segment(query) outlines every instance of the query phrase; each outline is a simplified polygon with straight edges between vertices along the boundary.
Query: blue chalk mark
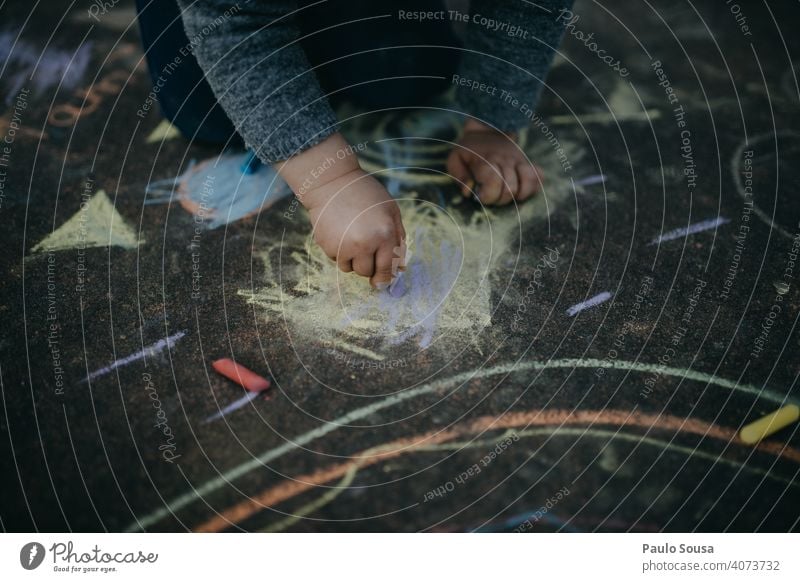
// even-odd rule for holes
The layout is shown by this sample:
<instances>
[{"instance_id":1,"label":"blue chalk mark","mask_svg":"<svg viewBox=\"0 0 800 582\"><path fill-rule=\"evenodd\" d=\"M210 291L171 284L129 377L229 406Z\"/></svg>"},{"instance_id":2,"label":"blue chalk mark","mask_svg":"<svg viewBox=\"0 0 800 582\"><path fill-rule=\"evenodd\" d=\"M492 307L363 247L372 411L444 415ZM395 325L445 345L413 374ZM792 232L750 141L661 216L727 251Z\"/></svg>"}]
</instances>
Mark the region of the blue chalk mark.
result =
<instances>
[{"instance_id":1,"label":"blue chalk mark","mask_svg":"<svg viewBox=\"0 0 800 582\"><path fill-rule=\"evenodd\" d=\"M107 374L118 368L125 366L149 356L155 356L166 348L171 348L176 344L178 340L185 336L187 332L182 331L163 339L162 339L146 347L142 350L114 362L108 366L97 370L91 373L80 382L84 383Z\"/></svg>"},{"instance_id":2,"label":"blue chalk mark","mask_svg":"<svg viewBox=\"0 0 800 582\"><path fill-rule=\"evenodd\" d=\"M249 392L242 397L221 409L216 413L206 418L202 423L208 423L221 418L232 412L241 408L252 401L259 396L260 392Z\"/></svg>"},{"instance_id":3,"label":"blue chalk mark","mask_svg":"<svg viewBox=\"0 0 800 582\"><path fill-rule=\"evenodd\" d=\"M192 163L184 173L174 179L160 180L147 184L146 193L156 195L145 201L146 205L172 202L176 200L187 202L186 206L198 209L193 211L197 217L203 218L195 223L210 230L229 224L265 209L292 193L272 166L261 164L251 151L238 154L224 154L197 164Z\"/></svg>"},{"instance_id":4,"label":"blue chalk mark","mask_svg":"<svg viewBox=\"0 0 800 582\"><path fill-rule=\"evenodd\" d=\"M703 231L711 229L729 222L731 220L719 216L713 219L709 219L689 225L690 226L675 229L652 239L648 246L681 238Z\"/></svg>"},{"instance_id":5,"label":"blue chalk mark","mask_svg":"<svg viewBox=\"0 0 800 582\"><path fill-rule=\"evenodd\" d=\"M534 511L530 511L515 515L495 524L490 523L473 529L467 530L475 533L484 533L508 531L516 528L530 520L536 517L537 513L541 513L541 508ZM532 522L532 525L542 522L561 528L568 532L576 533L583 531L575 527L566 523L563 519L552 513L545 511L536 519Z\"/></svg>"}]
</instances>

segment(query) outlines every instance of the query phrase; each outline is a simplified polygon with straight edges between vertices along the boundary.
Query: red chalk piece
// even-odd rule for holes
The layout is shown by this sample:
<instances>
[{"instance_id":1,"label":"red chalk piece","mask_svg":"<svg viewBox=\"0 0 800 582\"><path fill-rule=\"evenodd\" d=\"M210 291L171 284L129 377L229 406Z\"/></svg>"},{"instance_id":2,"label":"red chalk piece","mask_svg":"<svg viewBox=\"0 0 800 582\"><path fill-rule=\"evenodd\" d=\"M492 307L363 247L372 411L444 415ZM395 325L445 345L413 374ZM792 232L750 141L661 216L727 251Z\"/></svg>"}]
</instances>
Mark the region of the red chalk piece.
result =
<instances>
[{"instance_id":1,"label":"red chalk piece","mask_svg":"<svg viewBox=\"0 0 800 582\"><path fill-rule=\"evenodd\" d=\"M266 379L228 358L223 358L212 362L212 366L216 372L235 382L250 391L257 392L262 392L270 387L270 382Z\"/></svg>"}]
</instances>

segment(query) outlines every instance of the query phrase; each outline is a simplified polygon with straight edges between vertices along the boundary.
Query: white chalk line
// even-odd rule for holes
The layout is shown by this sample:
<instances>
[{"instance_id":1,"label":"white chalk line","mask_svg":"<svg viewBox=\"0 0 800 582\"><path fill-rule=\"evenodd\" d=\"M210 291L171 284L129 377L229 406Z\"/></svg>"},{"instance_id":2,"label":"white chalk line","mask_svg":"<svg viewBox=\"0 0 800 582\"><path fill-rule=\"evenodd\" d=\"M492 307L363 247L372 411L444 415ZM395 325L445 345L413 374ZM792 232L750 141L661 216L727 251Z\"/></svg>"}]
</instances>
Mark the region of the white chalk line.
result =
<instances>
[{"instance_id":1,"label":"white chalk line","mask_svg":"<svg viewBox=\"0 0 800 582\"><path fill-rule=\"evenodd\" d=\"M600 304L608 300L612 297L612 293L605 291L607 292L602 292L585 301L576 304L570 307L565 312L571 317L575 316L578 313L585 310Z\"/></svg>"},{"instance_id":2,"label":"white chalk line","mask_svg":"<svg viewBox=\"0 0 800 582\"><path fill-rule=\"evenodd\" d=\"M738 391L769 400L777 404L800 403L800 399L791 398L786 395L750 384L743 384L701 372L653 364L616 360L612 361L596 359L570 359L565 359L503 364L462 373L449 378L435 381L403 392L397 393L375 403L359 408L298 436L292 441L288 441L232 468L168 502L166 506L152 511L126 528L126 532L141 531L205 496L221 488L230 482L348 424L405 401L452 386L466 383L474 379L485 378L497 375L548 369L575 368L600 368L666 375L718 386L726 389Z\"/></svg>"},{"instance_id":3,"label":"white chalk line","mask_svg":"<svg viewBox=\"0 0 800 582\"><path fill-rule=\"evenodd\" d=\"M729 164L733 180L738 194L746 201L747 196L741 181L740 172L744 153L747 148L753 148L755 144L759 143L768 139L777 139L778 136L783 136L800 137L800 133L793 130L782 130L775 132L768 132L756 135L742 141L733 153ZM786 238L792 239L794 235L777 223L763 210L753 200L753 211L765 224Z\"/></svg>"},{"instance_id":4,"label":"white chalk line","mask_svg":"<svg viewBox=\"0 0 800 582\"><path fill-rule=\"evenodd\" d=\"M730 219L719 216L713 219L709 219L692 224L688 226L675 229L662 234L652 239L649 245L657 244L662 242L666 242L686 237L693 234L707 230L712 229L730 222Z\"/></svg>"}]
</instances>

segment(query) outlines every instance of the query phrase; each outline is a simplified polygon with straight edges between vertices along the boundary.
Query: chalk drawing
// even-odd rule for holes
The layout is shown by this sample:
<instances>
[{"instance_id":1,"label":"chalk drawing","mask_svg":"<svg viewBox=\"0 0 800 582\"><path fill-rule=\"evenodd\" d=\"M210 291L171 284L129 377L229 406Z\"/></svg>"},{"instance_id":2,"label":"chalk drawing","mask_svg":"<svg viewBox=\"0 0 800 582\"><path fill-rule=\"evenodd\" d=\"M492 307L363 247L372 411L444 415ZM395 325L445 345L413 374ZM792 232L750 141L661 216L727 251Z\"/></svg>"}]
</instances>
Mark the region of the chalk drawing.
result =
<instances>
[{"instance_id":1,"label":"chalk drawing","mask_svg":"<svg viewBox=\"0 0 800 582\"><path fill-rule=\"evenodd\" d=\"M224 417L233 412L243 407L252 401L260 395L260 392L247 392L245 395L221 409L216 413L204 419L203 423L209 423Z\"/></svg>"},{"instance_id":2,"label":"chalk drawing","mask_svg":"<svg viewBox=\"0 0 800 582\"><path fill-rule=\"evenodd\" d=\"M84 383L90 381L107 374L114 370L128 365L134 362L150 357L154 357L165 349L171 349L182 338L186 335L187 331L181 331L177 333L160 340L148 346L141 350L115 361L109 365L92 372L80 382Z\"/></svg>"},{"instance_id":3,"label":"chalk drawing","mask_svg":"<svg viewBox=\"0 0 800 582\"><path fill-rule=\"evenodd\" d=\"M800 483L758 468L749 466L740 462L690 447L681 446L669 441L639 434L593 428L572 428L560 426L513 431L518 438L547 437L573 437L628 441L638 445L650 446L692 458L705 460L716 465L724 465L795 487L800 487ZM266 532L279 532L289 528L303 518L333 502L351 484L358 472L359 466L354 464L337 484L332 486L317 499L293 510L291 515L262 530ZM482 448L489 449L504 438L504 434L496 438L475 439L434 445L425 445L417 448L415 452L453 451L457 452L470 449ZM514 522L520 515L504 520L498 528L491 523L470 528L466 531L492 531L510 528L523 523L534 514L536 510L524 514L524 519ZM377 446L371 454L381 449Z\"/></svg>"},{"instance_id":4,"label":"chalk drawing","mask_svg":"<svg viewBox=\"0 0 800 582\"><path fill-rule=\"evenodd\" d=\"M280 241L267 242L266 252L259 254L265 269L262 283L237 291L251 304L260 308L269 320L282 322L294 337L301 336L309 339L308 345L319 339L332 342L342 341L383 355L392 346L412 341L422 350L446 344L448 350L475 343L481 331L491 324L491 276L503 258L516 251L514 243L523 229L535 227L573 196L570 183L565 180L552 180L539 195L519 206L494 209L476 207L472 212L455 211L415 199L414 178L400 171L395 177L404 196L399 201L407 236L417 246L404 275L397 280L390 293L373 293L366 279L355 274L342 274L315 244L311 234L302 236L294 228ZM536 159L546 175L557 175L560 163L547 143L538 143L526 148L531 158ZM583 150L565 143L572 160L580 160ZM415 152L416 144L407 147ZM306 221L303 214L296 219Z\"/></svg>"},{"instance_id":5,"label":"chalk drawing","mask_svg":"<svg viewBox=\"0 0 800 582\"><path fill-rule=\"evenodd\" d=\"M83 78L91 58L92 42L85 42L74 51L49 46L43 50L25 40L17 39L17 32L3 31L0 35L0 62L4 63L5 71L4 76L7 81L5 104L10 106L22 86L30 86L35 94L40 95L49 89L60 85L63 90L73 90Z\"/></svg>"},{"instance_id":6,"label":"chalk drawing","mask_svg":"<svg viewBox=\"0 0 800 582\"><path fill-rule=\"evenodd\" d=\"M736 429L717 426L695 418L685 418L661 414L648 414L624 410L575 410L541 409L521 412L512 412L497 416L486 416L458 425L448 430L434 430L417 436L400 438L386 444L356 454L346 461L283 481L215 515L195 528L194 532L218 532L251 517L262 510L274 506L291 498L344 476L355 466L359 469L370 466L417 451L428 445L433 446L451 441L458 437L484 433L489 430L537 426L569 427L575 425L608 425L646 429L654 429L716 439L726 443L733 443L746 447L738 438ZM764 443L756 448L762 452L800 463L800 450L788 447L780 443Z\"/></svg>"},{"instance_id":7,"label":"chalk drawing","mask_svg":"<svg viewBox=\"0 0 800 582\"><path fill-rule=\"evenodd\" d=\"M182 135L179 129L172 124L167 120L162 120L156 128L154 128L146 138L146 143L157 143L177 138Z\"/></svg>"},{"instance_id":8,"label":"chalk drawing","mask_svg":"<svg viewBox=\"0 0 800 582\"><path fill-rule=\"evenodd\" d=\"M142 62L140 48L132 43L120 43L107 59L107 67L122 66L127 70L118 69L111 71L88 87L74 89L72 96L72 102L58 104L50 108L48 116L48 124L58 127L72 127L80 119L97 111L106 98L117 96L124 86L129 83L132 75L142 67Z\"/></svg>"},{"instance_id":9,"label":"chalk drawing","mask_svg":"<svg viewBox=\"0 0 800 582\"><path fill-rule=\"evenodd\" d=\"M688 226L675 229L662 234L652 239L648 245L652 245L683 238L696 233L712 229L730 222L730 219L719 216L713 219L709 219L694 223Z\"/></svg>"},{"instance_id":10,"label":"chalk drawing","mask_svg":"<svg viewBox=\"0 0 800 582\"><path fill-rule=\"evenodd\" d=\"M581 359L555 359L543 361L531 360L476 369L402 391L365 406L356 409L286 441L280 446L270 449L215 476L172 499L163 507L156 509L129 525L126 531L138 531L143 530L213 492L285 455L356 421L409 400L448 389L456 389L470 381L501 375L505 376L539 370L554 369L595 368L612 369L650 374L657 373L707 385L711 385L768 400L781 406L790 403L799 404L800 399L767 388L738 382L694 370L621 360Z\"/></svg>"},{"instance_id":11,"label":"chalk drawing","mask_svg":"<svg viewBox=\"0 0 800 582\"><path fill-rule=\"evenodd\" d=\"M310 502L293 511L292 514L274 524L263 529L261 531L265 533L272 533L284 531L305 517L323 508L332 502L346 489L350 486L358 472L358 466L353 465L337 484L324 493L317 499Z\"/></svg>"},{"instance_id":12,"label":"chalk drawing","mask_svg":"<svg viewBox=\"0 0 800 582\"><path fill-rule=\"evenodd\" d=\"M571 317L575 316L578 313L585 310L600 304L610 299L613 295L609 292L602 292L585 301L576 304L570 307L565 312Z\"/></svg>"},{"instance_id":13,"label":"chalk drawing","mask_svg":"<svg viewBox=\"0 0 800 582\"><path fill-rule=\"evenodd\" d=\"M98 190L96 194L87 202L81 204L80 210L63 224L31 249L33 254L77 248L86 248L116 246L132 249L145 242L132 227L127 224L108 197L104 190Z\"/></svg>"},{"instance_id":14,"label":"chalk drawing","mask_svg":"<svg viewBox=\"0 0 800 582\"><path fill-rule=\"evenodd\" d=\"M732 177L737 191L744 201L748 199L743 182L742 181L742 171L744 155L745 150L752 150L757 144L768 141L772 142L778 139L779 137L800 138L800 132L792 130L782 130L775 132L769 132L756 135L742 141L733 152L730 162L730 168ZM788 239L792 239L794 235L777 223L763 210L756 203L756 197L752 196L753 207L753 211L761 221L780 234ZM780 171L776 162L775 166L775 172ZM796 163L793 159L789 163Z\"/></svg>"},{"instance_id":15,"label":"chalk drawing","mask_svg":"<svg viewBox=\"0 0 800 582\"><path fill-rule=\"evenodd\" d=\"M202 219L201 223L205 228L214 229L256 214L291 194L291 190L270 165L260 165L253 173L245 173L240 170L249 154L245 152L237 154L225 154L203 161L198 164L191 163L188 169L178 177L155 181L147 185L145 204L162 204L177 200L185 210Z\"/></svg>"}]
</instances>

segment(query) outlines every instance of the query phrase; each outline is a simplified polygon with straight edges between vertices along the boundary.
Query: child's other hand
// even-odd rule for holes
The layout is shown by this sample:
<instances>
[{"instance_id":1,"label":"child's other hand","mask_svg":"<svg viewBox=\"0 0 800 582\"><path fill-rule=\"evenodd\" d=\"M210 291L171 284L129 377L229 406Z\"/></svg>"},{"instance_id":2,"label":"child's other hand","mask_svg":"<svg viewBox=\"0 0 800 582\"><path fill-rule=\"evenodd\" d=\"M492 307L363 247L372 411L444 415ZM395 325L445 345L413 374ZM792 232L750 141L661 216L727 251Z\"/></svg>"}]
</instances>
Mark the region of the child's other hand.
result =
<instances>
[{"instance_id":1,"label":"child's other hand","mask_svg":"<svg viewBox=\"0 0 800 582\"><path fill-rule=\"evenodd\" d=\"M447 170L462 186L462 194L470 196L470 187L476 190L481 203L489 205L505 205L513 200L524 201L538 191L542 182L542 171L530 162L516 144L513 138L475 120L468 120L464 127L464 131L458 145L451 152L447 161Z\"/></svg>"},{"instance_id":2,"label":"child's other hand","mask_svg":"<svg viewBox=\"0 0 800 582\"><path fill-rule=\"evenodd\" d=\"M315 241L331 259L335 260L342 271L347 272L354 271L358 274L370 278L371 285L381 289L390 283L405 257L405 234L398 205L379 182L359 168L326 183L306 195L306 203L313 229Z\"/></svg>"}]
</instances>

